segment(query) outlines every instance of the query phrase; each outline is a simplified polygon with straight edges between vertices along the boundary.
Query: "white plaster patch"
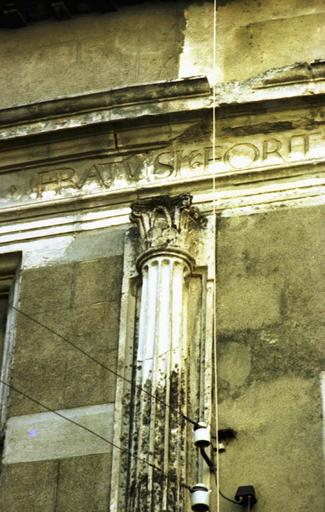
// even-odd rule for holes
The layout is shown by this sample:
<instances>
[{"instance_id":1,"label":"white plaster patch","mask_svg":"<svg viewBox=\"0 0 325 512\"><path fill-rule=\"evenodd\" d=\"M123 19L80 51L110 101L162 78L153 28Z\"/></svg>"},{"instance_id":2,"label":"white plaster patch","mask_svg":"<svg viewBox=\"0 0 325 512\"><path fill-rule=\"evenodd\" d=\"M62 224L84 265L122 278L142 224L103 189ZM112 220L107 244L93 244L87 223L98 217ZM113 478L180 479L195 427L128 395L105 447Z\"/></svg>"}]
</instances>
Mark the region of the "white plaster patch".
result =
<instances>
[{"instance_id":1,"label":"white plaster patch","mask_svg":"<svg viewBox=\"0 0 325 512\"><path fill-rule=\"evenodd\" d=\"M185 11L186 25L183 51L180 56L179 73L179 77L189 77L201 75L207 76L211 85L215 80L213 73L212 53L213 41L213 5L209 2L205 2L199 5L191 5ZM220 80L222 70L218 65L218 76Z\"/></svg>"},{"instance_id":2,"label":"white plaster patch","mask_svg":"<svg viewBox=\"0 0 325 512\"><path fill-rule=\"evenodd\" d=\"M79 226L73 235L65 235L48 237L53 233L55 236L55 231L53 227L48 228L48 231L45 236L38 239L34 239L26 241L17 240L11 244L0 247L0 254L18 251L22 251L23 255L22 268L37 268L57 263L66 263L94 259L103 257L107 257L107 251L109 246L109 256L122 254L124 236L123 232L119 229L102 230L98 231L93 230L85 231ZM28 231L26 236L30 237L34 236ZM13 232L10 237L17 236ZM60 226L55 230L59 231Z\"/></svg>"},{"instance_id":3,"label":"white plaster patch","mask_svg":"<svg viewBox=\"0 0 325 512\"><path fill-rule=\"evenodd\" d=\"M23 258L22 267L25 268L41 267L50 263L64 259L65 252L73 240L73 236L62 236L46 240L42 239L31 242L33 243L26 244L23 253Z\"/></svg>"},{"instance_id":4,"label":"white plaster patch","mask_svg":"<svg viewBox=\"0 0 325 512\"><path fill-rule=\"evenodd\" d=\"M49 412L13 417L8 420L6 432L3 463L6 464L67 458L99 453L111 453L112 446L89 432ZM113 431L114 403L78 408L57 411L62 415L92 430L109 441L112 441Z\"/></svg>"}]
</instances>

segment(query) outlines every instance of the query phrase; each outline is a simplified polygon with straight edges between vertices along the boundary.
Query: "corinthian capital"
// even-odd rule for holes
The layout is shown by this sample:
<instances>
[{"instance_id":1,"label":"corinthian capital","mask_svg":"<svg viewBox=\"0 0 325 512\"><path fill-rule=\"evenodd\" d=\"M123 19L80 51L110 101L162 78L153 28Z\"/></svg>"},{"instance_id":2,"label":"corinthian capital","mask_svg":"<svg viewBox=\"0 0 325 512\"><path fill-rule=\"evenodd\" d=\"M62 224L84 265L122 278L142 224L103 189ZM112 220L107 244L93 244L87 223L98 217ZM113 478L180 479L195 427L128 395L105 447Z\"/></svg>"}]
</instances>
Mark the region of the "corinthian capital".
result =
<instances>
[{"instance_id":1,"label":"corinthian capital","mask_svg":"<svg viewBox=\"0 0 325 512\"><path fill-rule=\"evenodd\" d=\"M143 250L154 249L180 248L188 251L193 241L193 233L206 225L206 220L197 208L192 205L192 196L189 194L182 194L175 197L165 196L160 196L135 202L131 206L132 213L129 219L137 225L143 246Z\"/></svg>"}]
</instances>

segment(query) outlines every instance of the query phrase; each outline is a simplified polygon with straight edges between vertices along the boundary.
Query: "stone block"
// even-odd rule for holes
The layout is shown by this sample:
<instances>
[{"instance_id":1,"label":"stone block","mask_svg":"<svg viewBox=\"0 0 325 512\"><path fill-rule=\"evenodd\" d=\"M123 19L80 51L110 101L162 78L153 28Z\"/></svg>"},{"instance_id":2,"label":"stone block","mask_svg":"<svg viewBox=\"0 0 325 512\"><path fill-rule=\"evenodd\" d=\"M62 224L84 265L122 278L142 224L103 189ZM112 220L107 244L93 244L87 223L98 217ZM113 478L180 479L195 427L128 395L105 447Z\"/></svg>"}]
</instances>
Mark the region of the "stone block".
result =
<instances>
[{"instance_id":1,"label":"stone block","mask_svg":"<svg viewBox=\"0 0 325 512\"><path fill-rule=\"evenodd\" d=\"M85 232L80 232L76 234L71 242L65 250L62 264L66 261L87 261L120 255L123 255L124 246L125 228L111 226L108 229Z\"/></svg>"},{"instance_id":2,"label":"stone block","mask_svg":"<svg viewBox=\"0 0 325 512\"><path fill-rule=\"evenodd\" d=\"M17 334L13 368L11 373L12 384L51 408L61 408L113 402L115 395L115 376L88 358L56 335L27 318L20 315L17 325ZM80 308L48 311L40 313L35 317L55 331L61 334L77 346L114 371L116 367L118 334L119 330L119 302L103 302ZM35 404L12 391L10 395L10 415L19 415L45 411L42 407Z\"/></svg>"},{"instance_id":3,"label":"stone block","mask_svg":"<svg viewBox=\"0 0 325 512\"><path fill-rule=\"evenodd\" d=\"M237 281L239 304L243 299L243 294L247 294L247 308L253 299L249 296L248 282L260 284L260 291L256 291L256 297L262 299L263 287L273 287L276 292L270 291L270 301L275 293L279 295L281 313L289 322L298 324L313 322L315 326L321 322L325 293L324 284L325 280L322 259L325 236L323 222L324 208L316 207L289 209L261 214L223 219L219 223L218 246L218 262L217 266L219 290L217 299L224 314L231 315L230 300ZM252 328L259 327L257 322L249 327ZM225 303L222 307L223 295L225 293Z\"/></svg>"},{"instance_id":4,"label":"stone block","mask_svg":"<svg viewBox=\"0 0 325 512\"><path fill-rule=\"evenodd\" d=\"M11 382L15 386L51 408L64 408L63 396L67 359L71 347L53 333L26 317L18 314L17 321L15 347L11 377ZM71 315L69 310L56 310L39 312L31 317L38 320L69 339L72 335ZM40 407L11 390L10 394L9 407L10 415L18 415L45 411Z\"/></svg>"},{"instance_id":5,"label":"stone block","mask_svg":"<svg viewBox=\"0 0 325 512\"><path fill-rule=\"evenodd\" d=\"M4 512L16 512L20 511L29 512L53 512L55 509L55 499L57 475L57 462L51 461L46 462L30 463L26 463L7 465L3 466L0 475L0 486L1 490L0 497L0 510Z\"/></svg>"},{"instance_id":6,"label":"stone block","mask_svg":"<svg viewBox=\"0 0 325 512\"><path fill-rule=\"evenodd\" d=\"M116 301L120 298L122 275L123 258L120 256L116 256L90 261L84 261L76 264L74 274L73 305L77 306L80 305L89 304L107 301Z\"/></svg>"},{"instance_id":7,"label":"stone block","mask_svg":"<svg viewBox=\"0 0 325 512\"><path fill-rule=\"evenodd\" d=\"M116 376L106 369L91 361L86 357L75 351L71 351L67 363L64 385L64 403L66 408L79 407L87 405L92 405L110 402L114 402L115 398ZM117 358L117 351L106 351L96 352L96 359L101 362L107 367L115 371Z\"/></svg>"},{"instance_id":8,"label":"stone block","mask_svg":"<svg viewBox=\"0 0 325 512\"><path fill-rule=\"evenodd\" d=\"M213 5L209 2L201 2L199 3L189 3L185 11L185 19L186 23L184 44L182 53L180 57L180 70L179 72L181 77L192 76L207 75L211 74L213 66L212 58L213 20Z\"/></svg>"},{"instance_id":9,"label":"stone block","mask_svg":"<svg viewBox=\"0 0 325 512\"><path fill-rule=\"evenodd\" d=\"M322 438L321 402L319 376L323 363L324 326L321 313L324 296L322 284L324 235L323 224L324 207L290 208L266 213L220 220L218 242L218 274L217 313L219 376L219 408L220 428L231 426L237 431L237 439L228 444L224 453L220 455L221 489L229 489L229 480L234 490L245 481L255 484L259 501L257 505L267 512L274 510L323 510L323 493L320 475L323 466L321 450Z\"/></svg>"},{"instance_id":10,"label":"stone block","mask_svg":"<svg viewBox=\"0 0 325 512\"><path fill-rule=\"evenodd\" d=\"M65 512L69 511L84 512L107 512L109 509L109 502L111 466L112 461L110 453L101 455L92 455L68 459L60 461L60 477L57 492L57 512Z\"/></svg>"},{"instance_id":11,"label":"stone block","mask_svg":"<svg viewBox=\"0 0 325 512\"><path fill-rule=\"evenodd\" d=\"M98 351L105 351L109 352L117 349L118 336L119 330L119 313L120 307L119 302L101 302L103 303L92 304L88 306L71 309L71 317L73 333L73 340L79 347L95 356Z\"/></svg>"},{"instance_id":12,"label":"stone block","mask_svg":"<svg viewBox=\"0 0 325 512\"><path fill-rule=\"evenodd\" d=\"M11 384L31 397L48 407L54 409L64 407L65 364L66 357L61 353L57 355L42 360L35 358L32 364L28 361L22 362L12 371ZM31 400L22 396L14 390L10 390L9 406L9 416L39 412L43 412L44 408Z\"/></svg>"},{"instance_id":13,"label":"stone block","mask_svg":"<svg viewBox=\"0 0 325 512\"><path fill-rule=\"evenodd\" d=\"M3 466L0 476L0 510L4 512L17 512L21 510L25 512L64 512L72 511L85 512L104 512L108 511L111 467L111 454L99 454L80 457L75 457L57 461L36 462L13 464Z\"/></svg>"},{"instance_id":14,"label":"stone block","mask_svg":"<svg viewBox=\"0 0 325 512\"><path fill-rule=\"evenodd\" d=\"M22 274L21 295L21 309L25 310L29 313L37 314L40 311L44 311L54 309L64 309L70 307L71 299L73 272L73 265L67 264L46 267L34 269L24 270Z\"/></svg>"},{"instance_id":15,"label":"stone block","mask_svg":"<svg viewBox=\"0 0 325 512\"><path fill-rule=\"evenodd\" d=\"M233 342L220 344L220 351L218 355L219 359L219 368L218 373L219 377L229 383L231 389L234 390L244 384L251 371L252 366L251 363L251 348L244 344Z\"/></svg>"}]
</instances>

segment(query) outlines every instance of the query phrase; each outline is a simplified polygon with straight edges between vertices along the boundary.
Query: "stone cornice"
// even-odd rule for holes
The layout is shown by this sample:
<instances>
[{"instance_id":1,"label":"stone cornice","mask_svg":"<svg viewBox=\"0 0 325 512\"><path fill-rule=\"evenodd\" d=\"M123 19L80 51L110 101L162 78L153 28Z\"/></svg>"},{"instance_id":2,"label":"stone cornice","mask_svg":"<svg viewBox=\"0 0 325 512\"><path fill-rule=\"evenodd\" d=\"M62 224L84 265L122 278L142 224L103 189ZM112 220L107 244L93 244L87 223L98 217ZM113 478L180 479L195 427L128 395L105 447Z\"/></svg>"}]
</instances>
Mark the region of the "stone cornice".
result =
<instances>
[{"instance_id":1,"label":"stone cornice","mask_svg":"<svg viewBox=\"0 0 325 512\"><path fill-rule=\"evenodd\" d=\"M325 61L308 62L298 63L284 67L271 69L264 73L243 81L234 81L222 84L216 88L216 94L219 106L241 105L257 103L271 103L275 101L287 100L299 103L308 103L311 97L323 96L325 92Z\"/></svg>"},{"instance_id":2,"label":"stone cornice","mask_svg":"<svg viewBox=\"0 0 325 512\"><path fill-rule=\"evenodd\" d=\"M69 97L65 97L43 102L17 106L7 109L0 110L0 141L14 140L34 136L57 134L103 125L127 123L169 116L178 117L199 112L211 110L213 104L212 91L206 76L199 76L169 81L139 85ZM324 99L325 91L325 66L323 62L304 63L272 70L245 81L224 83L216 86L216 107L219 118L267 108L280 110L292 106L307 106L321 103Z\"/></svg>"},{"instance_id":3,"label":"stone cornice","mask_svg":"<svg viewBox=\"0 0 325 512\"><path fill-rule=\"evenodd\" d=\"M53 100L0 110L0 140L5 140L77 129L115 122L120 122L152 116L158 117L163 114L172 114L193 111L208 108L211 102L211 90L206 77L195 77L178 80L139 85L70 97L60 98Z\"/></svg>"},{"instance_id":4,"label":"stone cornice","mask_svg":"<svg viewBox=\"0 0 325 512\"><path fill-rule=\"evenodd\" d=\"M272 201L284 196L295 199L299 188L299 197L318 195L321 177L324 172L324 157L320 108L324 97L323 63L305 66L301 65L274 71L248 81L222 85L217 88L217 158L215 164L211 160L211 90L206 78L201 77L130 87L122 89L12 108L0 112L1 155L0 168L0 222L17 224L19 220L26 221L55 216L73 215L82 210L86 224L88 212L125 209L133 201L155 195L180 194L186 190L209 196L214 178L220 199L216 208L232 208L242 204L243 197L256 197L253 202L259 200L262 182L276 183L277 192ZM127 223L127 214L122 219L113 223Z\"/></svg>"}]
</instances>

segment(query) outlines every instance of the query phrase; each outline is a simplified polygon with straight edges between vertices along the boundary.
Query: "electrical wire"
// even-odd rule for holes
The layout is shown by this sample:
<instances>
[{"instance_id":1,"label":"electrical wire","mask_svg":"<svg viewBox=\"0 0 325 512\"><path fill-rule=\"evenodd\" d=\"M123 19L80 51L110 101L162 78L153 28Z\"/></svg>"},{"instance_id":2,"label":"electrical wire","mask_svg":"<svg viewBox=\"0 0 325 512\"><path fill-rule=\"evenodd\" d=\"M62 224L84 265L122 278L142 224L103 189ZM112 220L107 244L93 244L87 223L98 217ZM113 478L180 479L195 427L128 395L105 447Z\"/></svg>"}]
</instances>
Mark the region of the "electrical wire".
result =
<instances>
[{"instance_id":1,"label":"electrical wire","mask_svg":"<svg viewBox=\"0 0 325 512\"><path fill-rule=\"evenodd\" d=\"M221 492L219 488L219 493L221 497L225 500L229 501L229 502L234 504L235 505L239 505L241 508L241 504L234 500L230 498Z\"/></svg>"},{"instance_id":2,"label":"electrical wire","mask_svg":"<svg viewBox=\"0 0 325 512\"><path fill-rule=\"evenodd\" d=\"M219 488L219 494L221 497L229 502L230 502L239 506L241 506L241 504L230 498L223 494L223 493Z\"/></svg>"},{"instance_id":3,"label":"electrical wire","mask_svg":"<svg viewBox=\"0 0 325 512\"><path fill-rule=\"evenodd\" d=\"M217 438L217 447L219 443L218 438L219 425L218 412L218 386L217 363L217 341L216 318L216 293L217 285L216 278L217 252L216 248L217 240L216 202L216 182L215 175L216 153L216 85L217 63L217 57L216 53L217 45L217 0L214 0L213 5L213 82L212 129L212 145L213 151L212 155L213 167L213 230L214 234L213 239L213 262L214 266L213 273L213 312L212 316L213 326L213 354L214 376L215 402L215 434ZM217 495L217 512L220 510L220 502L219 463L219 452L217 449L216 456L216 462L215 475Z\"/></svg>"},{"instance_id":4,"label":"electrical wire","mask_svg":"<svg viewBox=\"0 0 325 512\"><path fill-rule=\"evenodd\" d=\"M221 491L220 486L218 490L218 495L220 495L223 499L227 500L227 501L240 506L242 505L233 499L228 497ZM216 486L218 481L217 473L218 472L214 471L215 480Z\"/></svg>"},{"instance_id":5,"label":"electrical wire","mask_svg":"<svg viewBox=\"0 0 325 512\"><path fill-rule=\"evenodd\" d=\"M57 411L50 408L31 396L12 385L0 379L0 382L22 396L23 396L46 410L84 430L124 453L128 453L134 458L160 472L165 478L169 478L160 468L141 458L135 455L125 448L120 447L89 428L65 416ZM17 312L40 326L67 343L92 361L119 378L132 385L132 381L108 367L90 354L68 339L54 330L12 304L8 305ZM213 219L214 241L214 268L213 301L213 348L214 358L215 392L217 396L217 380L216 325L215 317L216 303L216 236L217 232L215 194L216 190L215 175L213 171ZM213 152L212 159L214 165L216 161L216 44L217 40L216 29L217 0L214 0L213 11L213 79ZM161 403L167 408L171 409L196 427L198 423L187 416L182 412L176 409L156 396L150 393L138 385L134 385L138 390L146 394L155 400ZM219 488L219 461L217 463L215 474L218 497L217 510L220 510L219 495L231 502L238 505L238 503L224 495ZM215 413L216 427L216 435L218 432L218 413L217 409ZM190 489L187 484L181 483L181 486ZM218 400L216 395L216 409L218 408L217 404Z\"/></svg>"},{"instance_id":6,"label":"electrical wire","mask_svg":"<svg viewBox=\"0 0 325 512\"><path fill-rule=\"evenodd\" d=\"M31 321L37 324L59 338L67 343L78 351L93 362L97 364L110 373L119 378L123 380L133 386L133 385L139 390L163 405L167 408L180 415L184 419L190 423L194 426L197 426L198 422L193 420L184 414L182 411L178 410L155 395L152 394L137 384L134 384L131 380L105 365L105 364L95 358L90 354L68 339L45 324L36 319L27 313L18 308L12 304L9 304L9 308L10 307Z\"/></svg>"},{"instance_id":7,"label":"electrical wire","mask_svg":"<svg viewBox=\"0 0 325 512\"><path fill-rule=\"evenodd\" d=\"M47 406L38 400L32 397L11 384L8 383L1 379L0 378L0 382L20 395L26 398L32 402L38 405L47 411L76 426L93 435L98 438L104 442L121 451L130 455L135 459L149 466L155 470L159 472L167 479L170 478L158 467L153 464L142 458L137 456L127 449L120 446L109 440L100 434L97 433L91 429L55 410Z\"/></svg>"},{"instance_id":8,"label":"electrical wire","mask_svg":"<svg viewBox=\"0 0 325 512\"><path fill-rule=\"evenodd\" d=\"M32 402L38 405L47 411L76 426L89 433L106 443L124 453L130 455L134 459L141 462L150 467L161 474L164 479L169 480L174 484L175 483L175 479L166 474L162 469L146 460L138 456L133 453L128 449L120 446L82 424L66 416L58 411L47 406L38 400L32 397L25 392L19 389L15 386L4 381L5 380L0 379L0 382L20 395L26 398ZM181 481L179 483L180 487L187 488L185 489L191 490L191 486Z\"/></svg>"}]
</instances>

